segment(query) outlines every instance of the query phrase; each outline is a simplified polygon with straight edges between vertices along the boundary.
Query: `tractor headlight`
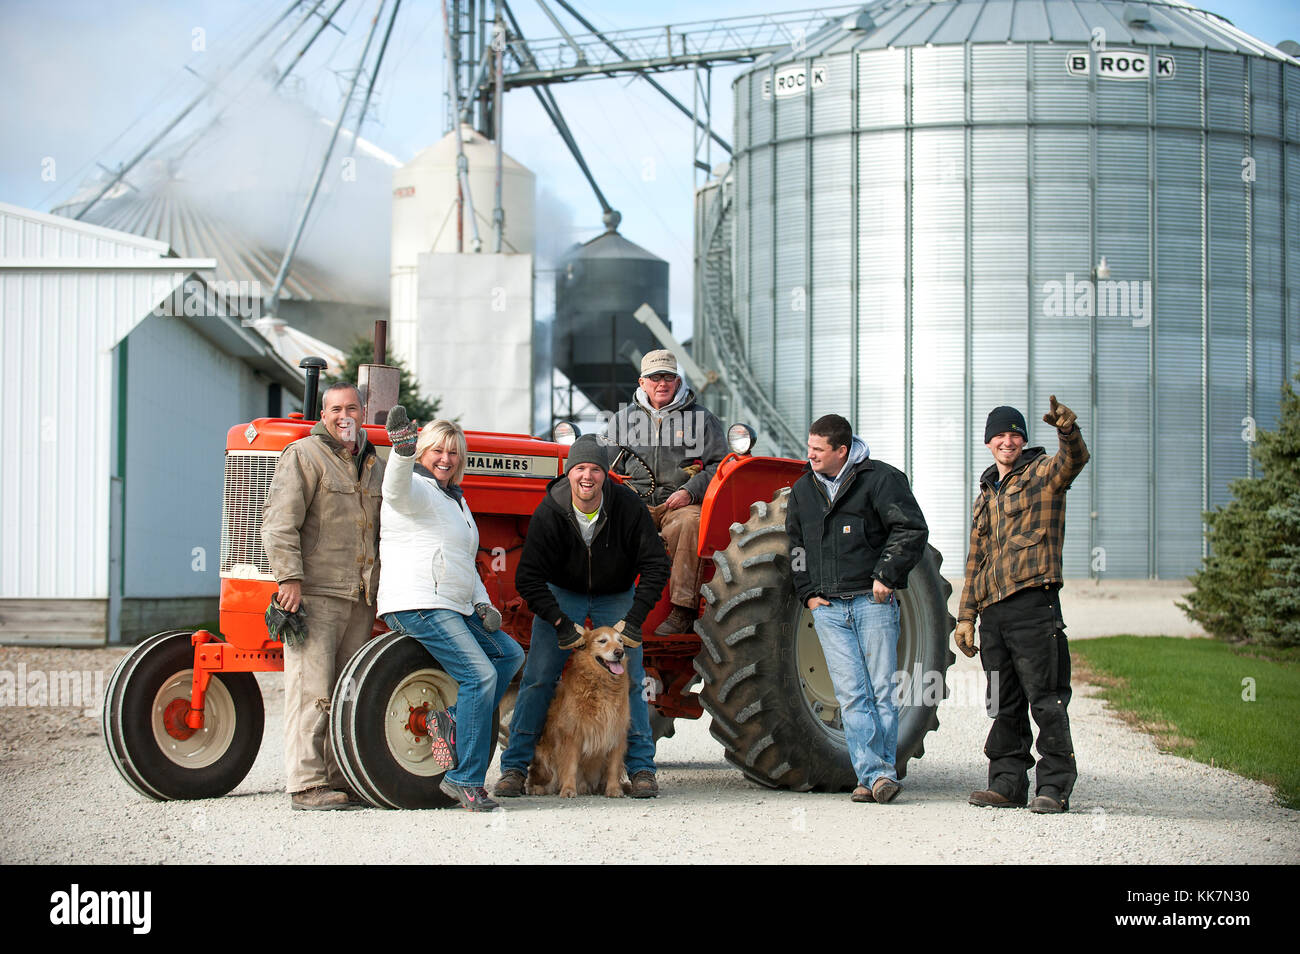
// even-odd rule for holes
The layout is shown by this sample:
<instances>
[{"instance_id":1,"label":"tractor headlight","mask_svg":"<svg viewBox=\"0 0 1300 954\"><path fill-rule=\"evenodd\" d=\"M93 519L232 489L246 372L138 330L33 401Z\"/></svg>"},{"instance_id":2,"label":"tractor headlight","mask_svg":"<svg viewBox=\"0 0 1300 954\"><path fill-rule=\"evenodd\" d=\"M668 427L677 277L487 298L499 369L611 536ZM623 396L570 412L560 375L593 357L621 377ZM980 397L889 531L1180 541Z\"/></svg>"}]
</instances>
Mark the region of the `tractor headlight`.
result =
<instances>
[{"instance_id":1,"label":"tractor headlight","mask_svg":"<svg viewBox=\"0 0 1300 954\"><path fill-rule=\"evenodd\" d=\"M736 454L745 455L750 453L756 442L757 435L755 430L747 424L738 423L732 425L727 432L727 439L731 450Z\"/></svg>"},{"instance_id":2,"label":"tractor headlight","mask_svg":"<svg viewBox=\"0 0 1300 954\"><path fill-rule=\"evenodd\" d=\"M560 421L554 426L552 434L552 439L557 443L567 446L571 446L576 440L581 433L579 429L574 423L567 421Z\"/></svg>"}]
</instances>

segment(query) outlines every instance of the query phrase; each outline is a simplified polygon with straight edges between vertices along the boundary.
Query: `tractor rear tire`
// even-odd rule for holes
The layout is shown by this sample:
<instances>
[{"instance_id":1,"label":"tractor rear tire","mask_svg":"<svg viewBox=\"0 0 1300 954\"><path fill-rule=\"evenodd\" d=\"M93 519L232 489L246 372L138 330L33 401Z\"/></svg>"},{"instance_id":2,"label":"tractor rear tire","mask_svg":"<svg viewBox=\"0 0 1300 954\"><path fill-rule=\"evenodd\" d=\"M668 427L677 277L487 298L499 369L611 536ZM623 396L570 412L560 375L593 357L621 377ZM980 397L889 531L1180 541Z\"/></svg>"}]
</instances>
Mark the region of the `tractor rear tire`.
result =
<instances>
[{"instance_id":1,"label":"tractor rear tire","mask_svg":"<svg viewBox=\"0 0 1300 954\"><path fill-rule=\"evenodd\" d=\"M443 808L457 803L438 788L445 772L433 759L427 734L417 734L410 729L412 714L421 708L431 712L456 702L458 685L418 640L401 633L391 632L371 640L356 653L338 676L331 704L330 732L335 758L354 792L376 807L399 809ZM499 724L494 713L489 761L495 748Z\"/></svg>"},{"instance_id":2,"label":"tractor rear tire","mask_svg":"<svg viewBox=\"0 0 1300 954\"><path fill-rule=\"evenodd\" d=\"M812 624L812 615L795 597L790 571L789 540L784 524L790 492L786 487L768 502L753 502L748 522L732 524L730 545L713 556L717 572L702 589L707 609L695 626L702 643L694 665L703 680L700 702L712 717L711 734L724 746L726 758L751 780L765 787L829 791L849 790L857 784L824 658ZM938 727L937 704L946 694L946 671L955 658L947 643L954 621L946 609L951 586L940 574L941 555L931 547L909 576L907 588L897 592L901 610L898 662L902 693L896 766L899 778L905 776L908 760L922 756L924 735Z\"/></svg>"},{"instance_id":3,"label":"tractor rear tire","mask_svg":"<svg viewBox=\"0 0 1300 954\"><path fill-rule=\"evenodd\" d=\"M173 706L173 716L167 715L169 705L191 699L194 652L190 631L167 631L148 638L123 658L111 676L105 694L104 737L112 763L125 780L140 793L155 800L183 800L219 797L231 791L244 779L256 759L264 728L264 709L260 689L252 673L215 673L205 696L204 727L183 738L178 738L175 711L184 712L185 706Z\"/></svg>"}]
</instances>

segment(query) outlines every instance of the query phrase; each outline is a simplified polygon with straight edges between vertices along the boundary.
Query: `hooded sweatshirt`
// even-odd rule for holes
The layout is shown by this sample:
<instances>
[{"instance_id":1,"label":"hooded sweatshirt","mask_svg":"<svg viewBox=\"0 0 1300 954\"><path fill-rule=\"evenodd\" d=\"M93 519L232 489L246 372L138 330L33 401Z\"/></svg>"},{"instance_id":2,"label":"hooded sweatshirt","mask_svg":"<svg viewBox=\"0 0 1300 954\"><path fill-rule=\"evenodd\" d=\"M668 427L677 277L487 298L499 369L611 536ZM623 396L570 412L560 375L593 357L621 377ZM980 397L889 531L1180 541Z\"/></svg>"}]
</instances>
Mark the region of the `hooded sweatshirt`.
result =
<instances>
[{"instance_id":1,"label":"hooded sweatshirt","mask_svg":"<svg viewBox=\"0 0 1300 954\"><path fill-rule=\"evenodd\" d=\"M714 473L727 452L724 428L714 414L697 404L694 392L679 375L680 385L672 400L662 409L654 409L643 389L638 388L631 403L623 406L609 424L608 436L625 451L610 450L616 460L615 471L628 477L630 485L652 505L663 503L675 490L684 489L690 494L692 503L701 503ZM700 470L692 475L682 468L699 463ZM650 493L650 479L646 467L654 474L654 492Z\"/></svg>"},{"instance_id":2,"label":"hooded sweatshirt","mask_svg":"<svg viewBox=\"0 0 1300 954\"><path fill-rule=\"evenodd\" d=\"M851 473L854 466L869 456L869 448L865 441L857 435L853 435L850 445L848 457L836 476L829 478L815 471L812 472L826 490L828 498L833 501L845 482L845 478Z\"/></svg>"},{"instance_id":3,"label":"hooded sweatshirt","mask_svg":"<svg viewBox=\"0 0 1300 954\"><path fill-rule=\"evenodd\" d=\"M585 543L574 513L568 478L560 475L548 484L547 492L530 520L515 578L516 588L534 614L554 625L562 614L548 583L577 593L602 595L623 592L636 584L634 599L625 619L638 628L658 601L667 582L670 568L666 551L647 510L633 492L609 479L602 487L602 501L590 544Z\"/></svg>"}]
</instances>

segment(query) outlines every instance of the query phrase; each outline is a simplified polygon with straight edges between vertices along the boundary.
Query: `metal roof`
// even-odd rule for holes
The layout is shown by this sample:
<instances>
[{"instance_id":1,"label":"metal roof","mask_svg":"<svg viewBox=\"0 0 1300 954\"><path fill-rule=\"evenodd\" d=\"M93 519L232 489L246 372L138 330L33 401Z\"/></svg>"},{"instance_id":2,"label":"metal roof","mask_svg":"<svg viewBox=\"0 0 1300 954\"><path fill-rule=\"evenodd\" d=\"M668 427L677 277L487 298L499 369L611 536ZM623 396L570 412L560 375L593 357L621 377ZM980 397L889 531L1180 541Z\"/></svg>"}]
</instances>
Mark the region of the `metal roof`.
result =
<instances>
[{"instance_id":1,"label":"metal roof","mask_svg":"<svg viewBox=\"0 0 1300 954\"><path fill-rule=\"evenodd\" d=\"M284 212L286 227L297 210L302 170L299 151L306 156L332 133L334 124L289 101L257 100L233 118L193 131L137 165L80 220L165 242L178 256L215 257L219 264L211 282L259 282L261 295L270 293L284 250L264 229L257 239L244 218L256 209L265 229L266 214ZM300 248L279 296L281 300L370 303L377 292L358 287L356 281L318 266ZM340 154L345 146L363 168L358 177L370 183L384 182L401 163L387 152L346 129L340 131ZM100 190L113 171L106 170L53 210L56 215L74 217ZM345 236L360 230L374 232L375 222L349 222L351 233L332 222L322 233L331 250L354 240ZM274 125L280 142L295 144L293 150L269 148L253 161L246 155L252 142L260 143L267 123ZM319 224L328 204L323 197L317 201L314 221Z\"/></svg>"},{"instance_id":2,"label":"metal roof","mask_svg":"<svg viewBox=\"0 0 1300 954\"><path fill-rule=\"evenodd\" d=\"M796 50L793 46L756 61L754 69L855 49L865 50L895 47L981 43L1089 43L1096 28L1105 29L1105 43L1117 46L1167 46L1232 52L1300 64L1295 58L1233 26L1227 18L1176 0L1150 0L1141 3L1122 0L880 0L864 5L858 13L827 25Z\"/></svg>"},{"instance_id":3,"label":"metal roof","mask_svg":"<svg viewBox=\"0 0 1300 954\"><path fill-rule=\"evenodd\" d=\"M660 257L627 239L616 231L607 231L586 242L572 246L564 254L563 261L599 259L663 261Z\"/></svg>"},{"instance_id":4,"label":"metal roof","mask_svg":"<svg viewBox=\"0 0 1300 954\"><path fill-rule=\"evenodd\" d=\"M143 162L129 177L134 184L121 183L108 193L81 221L161 241L182 257L211 257L217 259L217 269L210 279L217 282L258 282L266 294L272 288L282 255L245 236L242 231L195 201L182 175L163 159ZM296 258L282 290L280 299L347 301L352 299L308 263ZM58 215L71 218L101 187L93 182L82 189L72 199L52 210Z\"/></svg>"},{"instance_id":5,"label":"metal roof","mask_svg":"<svg viewBox=\"0 0 1300 954\"><path fill-rule=\"evenodd\" d=\"M326 374L341 378L345 368L347 356L339 349L290 325L282 319L271 317L261 317L253 321L254 327L275 349L278 354L292 367L298 367L302 359L309 356L322 357L327 361Z\"/></svg>"}]
</instances>

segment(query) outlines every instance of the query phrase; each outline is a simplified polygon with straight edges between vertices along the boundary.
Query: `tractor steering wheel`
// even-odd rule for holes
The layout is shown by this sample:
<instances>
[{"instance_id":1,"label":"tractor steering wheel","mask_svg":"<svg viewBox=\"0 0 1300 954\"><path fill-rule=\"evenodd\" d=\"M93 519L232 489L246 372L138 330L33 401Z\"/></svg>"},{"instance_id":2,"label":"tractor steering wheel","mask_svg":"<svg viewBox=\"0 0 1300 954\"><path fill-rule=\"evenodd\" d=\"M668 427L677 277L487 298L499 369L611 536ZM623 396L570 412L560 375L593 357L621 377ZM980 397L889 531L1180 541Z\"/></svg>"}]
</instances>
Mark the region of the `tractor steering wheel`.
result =
<instances>
[{"instance_id":1,"label":"tractor steering wheel","mask_svg":"<svg viewBox=\"0 0 1300 954\"><path fill-rule=\"evenodd\" d=\"M657 485L653 470L643 457L626 445L614 444L620 450L610 465L611 472L622 462L625 456L635 459L643 469L649 481L649 488L647 492L636 491L639 497L647 501L652 500L656 491ZM626 473L624 476L631 480L634 475ZM636 479L641 480L640 476L636 474Z\"/></svg>"}]
</instances>

